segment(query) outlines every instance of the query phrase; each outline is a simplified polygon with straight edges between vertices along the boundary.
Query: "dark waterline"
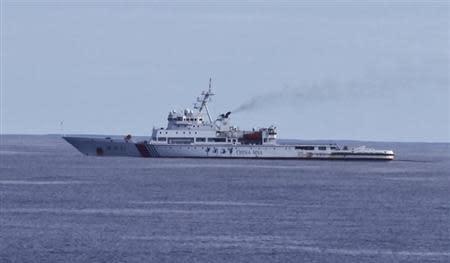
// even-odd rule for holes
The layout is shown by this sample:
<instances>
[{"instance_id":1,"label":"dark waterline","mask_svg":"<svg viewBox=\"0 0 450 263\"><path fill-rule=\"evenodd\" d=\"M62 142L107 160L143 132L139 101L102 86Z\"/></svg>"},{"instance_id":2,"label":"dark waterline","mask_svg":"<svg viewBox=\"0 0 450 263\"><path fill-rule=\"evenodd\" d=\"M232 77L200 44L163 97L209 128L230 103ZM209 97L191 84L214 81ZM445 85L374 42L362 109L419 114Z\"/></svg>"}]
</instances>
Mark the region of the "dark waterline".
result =
<instances>
[{"instance_id":1,"label":"dark waterline","mask_svg":"<svg viewBox=\"0 0 450 263\"><path fill-rule=\"evenodd\" d=\"M3 136L0 151L0 195L1 199L0 262L286 262L450 262L450 144L410 143L367 143L375 148L393 148L396 152L396 162L351 162L325 161L157 159L84 157L57 136L9 136Z\"/></svg>"}]
</instances>

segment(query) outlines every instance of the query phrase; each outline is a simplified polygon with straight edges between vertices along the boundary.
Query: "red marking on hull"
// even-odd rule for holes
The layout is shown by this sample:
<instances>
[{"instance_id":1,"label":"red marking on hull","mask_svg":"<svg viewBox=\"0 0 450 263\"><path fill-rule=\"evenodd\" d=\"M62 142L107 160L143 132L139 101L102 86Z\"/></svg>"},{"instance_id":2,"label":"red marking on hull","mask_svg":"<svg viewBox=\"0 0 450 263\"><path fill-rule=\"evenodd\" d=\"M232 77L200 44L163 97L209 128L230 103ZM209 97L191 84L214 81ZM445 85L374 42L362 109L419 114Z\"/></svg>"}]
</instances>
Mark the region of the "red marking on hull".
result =
<instances>
[{"instance_id":1,"label":"red marking on hull","mask_svg":"<svg viewBox=\"0 0 450 263\"><path fill-rule=\"evenodd\" d=\"M150 153L144 143L137 143L136 146L142 157L151 157Z\"/></svg>"}]
</instances>

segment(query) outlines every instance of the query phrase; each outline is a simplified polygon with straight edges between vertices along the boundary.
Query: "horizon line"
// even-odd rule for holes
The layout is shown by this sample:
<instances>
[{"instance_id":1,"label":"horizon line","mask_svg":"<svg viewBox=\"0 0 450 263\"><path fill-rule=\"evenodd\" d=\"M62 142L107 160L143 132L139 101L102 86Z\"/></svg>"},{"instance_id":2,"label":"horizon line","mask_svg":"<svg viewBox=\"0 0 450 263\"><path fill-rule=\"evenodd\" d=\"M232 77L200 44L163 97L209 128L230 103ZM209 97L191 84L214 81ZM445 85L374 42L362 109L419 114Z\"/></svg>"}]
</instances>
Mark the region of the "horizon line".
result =
<instances>
[{"instance_id":1,"label":"horizon line","mask_svg":"<svg viewBox=\"0 0 450 263\"><path fill-rule=\"evenodd\" d=\"M312 141L344 141L365 142L388 143L427 143L434 144L432 143L450 144L450 141L423 141L403 140L399 141L393 140L367 139L309 139L286 138L276 138L279 140L289 140ZM107 134L85 133L63 133L65 134L57 133L0 133L0 136L61 136L61 137L69 135L70 136L75 136L79 135L86 136L92 135L93 136L120 136L122 137L127 135L125 134ZM137 137L150 137L150 135L131 135Z\"/></svg>"}]
</instances>

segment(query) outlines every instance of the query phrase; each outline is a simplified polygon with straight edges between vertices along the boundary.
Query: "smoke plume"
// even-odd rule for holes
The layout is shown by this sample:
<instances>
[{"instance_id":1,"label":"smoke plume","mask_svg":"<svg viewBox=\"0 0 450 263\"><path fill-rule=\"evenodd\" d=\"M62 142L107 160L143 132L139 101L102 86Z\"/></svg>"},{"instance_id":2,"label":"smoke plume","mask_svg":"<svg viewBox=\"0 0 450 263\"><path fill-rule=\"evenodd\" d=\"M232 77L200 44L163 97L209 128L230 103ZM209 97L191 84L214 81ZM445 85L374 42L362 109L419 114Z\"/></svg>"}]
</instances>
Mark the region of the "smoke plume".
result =
<instances>
[{"instance_id":1,"label":"smoke plume","mask_svg":"<svg viewBox=\"0 0 450 263\"><path fill-rule=\"evenodd\" d=\"M344 102L351 99L355 99L379 97L382 93L381 91L375 89L374 86L369 83L336 83L329 82L325 83L306 86L290 87L286 85L281 89L277 91L255 96L246 101L237 107L231 112L236 113L253 111L275 107L284 106L290 106L301 107L310 104L318 104L324 102L335 101Z\"/></svg>"}]
</instances>

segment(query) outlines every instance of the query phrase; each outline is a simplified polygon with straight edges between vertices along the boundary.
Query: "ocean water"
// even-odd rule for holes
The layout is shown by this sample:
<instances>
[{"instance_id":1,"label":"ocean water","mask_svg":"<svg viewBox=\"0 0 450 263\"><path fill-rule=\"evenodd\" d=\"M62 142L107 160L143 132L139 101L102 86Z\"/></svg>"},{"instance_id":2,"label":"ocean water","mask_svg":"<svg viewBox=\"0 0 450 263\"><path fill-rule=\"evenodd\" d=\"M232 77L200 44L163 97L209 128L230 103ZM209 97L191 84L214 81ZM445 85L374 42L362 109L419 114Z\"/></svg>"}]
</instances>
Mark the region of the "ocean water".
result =
<instances>
[{"instance_id":1,"label":"ocean water","mask_svg":"<svg viewBox=\"0 0 450 263\"><path fill-rule=\"evenodd\" d=\"M395 149L398 159L392 162L336 161L158 159L85 157L57 136L27 136L7 135L1 137L0 156L0 262L346 262L450 262L450 144L408 143L365 143L370 146Z\"/></svg>"}]
</instances>

